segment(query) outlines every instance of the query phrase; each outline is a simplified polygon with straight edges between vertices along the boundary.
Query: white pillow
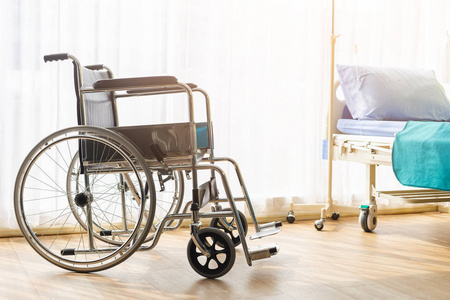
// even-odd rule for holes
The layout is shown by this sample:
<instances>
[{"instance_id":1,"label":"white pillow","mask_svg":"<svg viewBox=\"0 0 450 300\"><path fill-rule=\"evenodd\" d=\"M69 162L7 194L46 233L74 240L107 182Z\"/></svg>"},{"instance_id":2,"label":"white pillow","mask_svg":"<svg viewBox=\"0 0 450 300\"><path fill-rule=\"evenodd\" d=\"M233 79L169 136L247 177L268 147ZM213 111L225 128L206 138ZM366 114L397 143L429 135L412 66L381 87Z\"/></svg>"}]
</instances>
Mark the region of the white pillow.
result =
<instances>
[{"instance_id":1,"label":"white pillow","mask_svg":"<svg viewBox=\"0 0 450 300\"><path fill-rule=\"evenodd\" d=\"M396 68L389 68L349 65L336 65L340 83L349 109L354 119L381 120L396 120L400 121L415 120L450 121L450 103L442 87L437 80L433 71L420 70Z\"/></svg>"}]
</instances>

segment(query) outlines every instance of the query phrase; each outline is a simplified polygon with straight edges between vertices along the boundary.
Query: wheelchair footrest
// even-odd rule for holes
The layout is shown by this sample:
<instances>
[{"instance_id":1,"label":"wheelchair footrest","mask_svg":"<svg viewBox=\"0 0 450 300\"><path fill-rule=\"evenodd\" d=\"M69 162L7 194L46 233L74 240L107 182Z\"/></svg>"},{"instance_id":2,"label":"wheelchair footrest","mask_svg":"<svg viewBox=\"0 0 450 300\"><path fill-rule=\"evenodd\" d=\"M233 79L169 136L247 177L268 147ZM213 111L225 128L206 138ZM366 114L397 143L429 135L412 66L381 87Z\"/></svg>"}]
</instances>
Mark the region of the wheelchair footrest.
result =
<instances>
[{"instance_id":1,"label":"wheelchair footrest","mask_svg":"<svg viewBox=\"0 0 450 300\"><path fill-rule=\"evenodd\" d=\"M251 240L256 239L257 239L272 235L279 233L281 230L282 223L279 221L277 222L273 222L265 224L263 224L259 226L260 230L261 231L257 232L250 237Z\"/></svg>"},{"instance_id":2,"label":"wheelchair footrest","mask_svg":"<svg viewBox=\"0 0 450 300\"><path fill-rule=\"evenodd\" d=\"M73 255L77 255L81 254L85 255L90 254L98 255L100 253L111 253L117 250L119 248L111 247L110 248L106 248L86 249L80 249L70 248L62 249L60 253L61 253L62 256Z\"/></svg>"},{"instance_id":3,"label":"wheelchair footrest","mask_svg":"<svg viewBox=\"0 0 450 300\"><path fill-rule=\"evenodd\" d=\"M250 257L252 261L266 258L270 258L271 256L276 255L279 251L279 246L275 244L269 244L267 245L262 245L250 248L249 251Z\"/></svg>"}]
</instances>

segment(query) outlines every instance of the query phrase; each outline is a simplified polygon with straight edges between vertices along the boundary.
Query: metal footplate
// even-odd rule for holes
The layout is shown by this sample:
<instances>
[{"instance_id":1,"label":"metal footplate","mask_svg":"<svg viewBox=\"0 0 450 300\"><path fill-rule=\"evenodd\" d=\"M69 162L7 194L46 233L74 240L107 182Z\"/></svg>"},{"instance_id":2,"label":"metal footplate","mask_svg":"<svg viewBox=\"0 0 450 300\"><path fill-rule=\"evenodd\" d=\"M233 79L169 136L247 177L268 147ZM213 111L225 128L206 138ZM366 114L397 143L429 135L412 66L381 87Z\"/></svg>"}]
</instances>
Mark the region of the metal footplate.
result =
<instances>
[{"instance_id":1,"label":"metal footplate","mask_svg":"<svg viewBox=\"0 0 450 300\"><path fill-rule=\"evenodd\" d=\"M111 253L117 250L119 248L115 247L113 248L106 248L94 249L86 250L71 248L62 249L60 252L62 256L76 255L83 254L83 255L90 254L96 254L98 255L100 253Z\"/></svg>"},{"instance_id":2,"label":"metal footplate","mask_svg":"<svg viewBox=\"0 0 450 300\"><path fill-rule=\"evenodd\" d=\"M250 248L249 251L250 257L252 261L266 258L270 258L271 256L276 255L279 251L279 246L275 244L269 244L267 245L262 245Z\"/></svg>"},{"instance_id":3,"label":"metal footplate","mask_svg":"<svg viewBox=\"0 0 450 300\"><path fill-rule=\"evenodd\" d=\"M281 231L281 228L280 228L282 225L281 221L277 221L279 222L273 222L260 225L259 228L260 230L254 234L250 237L251 240L256 239L262 238L268 236L276 234Z\"/></svg>"}]
</instances>

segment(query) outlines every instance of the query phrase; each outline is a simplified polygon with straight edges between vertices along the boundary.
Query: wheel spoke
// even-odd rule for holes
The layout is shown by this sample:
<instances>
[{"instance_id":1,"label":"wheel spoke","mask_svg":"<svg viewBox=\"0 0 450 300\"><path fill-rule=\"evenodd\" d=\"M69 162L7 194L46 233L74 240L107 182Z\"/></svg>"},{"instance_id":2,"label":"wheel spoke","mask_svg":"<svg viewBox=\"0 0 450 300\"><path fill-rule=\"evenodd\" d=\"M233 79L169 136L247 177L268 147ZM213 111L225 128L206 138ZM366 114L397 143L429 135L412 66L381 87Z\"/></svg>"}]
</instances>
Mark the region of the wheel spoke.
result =
<instances>
[{"instance_id":1,"label":"wheel spoke","mask_svg":"<svg viewBox=\"0 0 450 300\"><path fill-rule=\"evenodd\" d=\"M213 244L211 245L211 249L215 249L215 247L217 243L217 237L213 237L214 239L213 240Z\"/></svg>"},{"instance_id":2,"label":"wheel spoke","mask_svg":"<svg viewBox=\"0 0 450 300\"><path fill-rule=\"evenodd\" d=\"M114 266L128 257L139 248L153 221L154 216L150 214L155 204L153 181L149 183L149 191L146 209L136 204L130 190L122 189L117 174L123 170L131 175L136 188L141 194L142 178L150 178L151 174L146 165L145 161L139 152L128 140L110 131L99 128L73 127L52 134L37 145L27 157L20 168L14 193L14 205L17 212L19 226L27 240L40 255L57 266L71 270L84 272L97 271ZM90 160L87 165L82 159L80 153ZM140 227L135 226L140 220L145 220ZM84 179L86 174L90 179L89 185ZM85 206L86 198L91 206ZM81 173L83 164L85 172ZM104 230L111 230L111 234Z\"/></svg>"}]
</instances>

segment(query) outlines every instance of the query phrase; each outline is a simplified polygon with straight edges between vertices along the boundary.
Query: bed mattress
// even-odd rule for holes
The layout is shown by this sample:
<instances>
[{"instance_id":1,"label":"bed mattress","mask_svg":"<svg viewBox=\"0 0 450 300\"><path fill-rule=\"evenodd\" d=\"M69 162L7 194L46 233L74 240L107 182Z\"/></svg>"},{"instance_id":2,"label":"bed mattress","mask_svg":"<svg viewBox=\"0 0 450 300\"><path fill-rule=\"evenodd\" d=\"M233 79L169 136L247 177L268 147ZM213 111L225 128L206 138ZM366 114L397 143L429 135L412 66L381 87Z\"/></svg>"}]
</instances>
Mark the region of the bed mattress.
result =
<instances>
[{"instance_id":1,"label":"bed mattress","mask_svg":"<svg viewBox=\"0 0 450 300\"><path fill-rule=\"evenodd\" d=\"M403 130L407 122L408 121L389 121L367 120L343 119L339 119L337 125L337 129L341 132L347 134L355 135L374 136L394 137L397 133Z\"/></svg>"}]
</instances>

